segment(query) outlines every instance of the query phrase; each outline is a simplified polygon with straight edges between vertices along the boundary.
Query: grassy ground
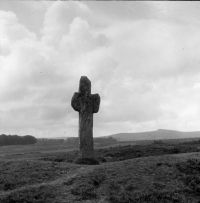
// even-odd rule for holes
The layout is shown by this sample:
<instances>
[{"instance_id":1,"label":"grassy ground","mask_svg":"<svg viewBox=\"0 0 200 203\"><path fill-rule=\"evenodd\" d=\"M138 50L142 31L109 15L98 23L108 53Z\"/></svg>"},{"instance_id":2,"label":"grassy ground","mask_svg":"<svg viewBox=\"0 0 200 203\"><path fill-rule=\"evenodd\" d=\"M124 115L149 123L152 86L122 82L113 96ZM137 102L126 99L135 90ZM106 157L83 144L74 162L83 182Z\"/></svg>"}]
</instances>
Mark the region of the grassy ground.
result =
<instances>
[{"instance_id":1,"label":"grassy ground","mask_svg":"<svg viewBox=\"0 0 200 203\"><path fill-rule=\"evenodd\" d=\"M200 150L200 141L181 143L164 143L160 141L152 144L146 145L130 145L114 146L103 148L96 149L95 151L97 159L101 162L112 162L119 161L136 158L141 157L155 156L169 154L187 153L192 152L199 152ZM79 152L75 150L73 151L56 151L49 153L44 153L39 156L41 156L41 160L53 161L58 162L73 162L73 160L77 157L78 153Z\"/></svg>"},{"instance_id":2,"label":"grassy ground","mask_svg":"<svg viewBox=\"0 0 200 203\"><path fill-rule=\"evenodd\" d=\"M63 175L70 173L70 171L74 170L79 167L69 164L48 162L36 161L28 160L30 161L24 160L19 160L17 161L1 161L0 164L0 192L5 191L12 190L17 188L23 185L24 186L37 183L42 183L47 181L51 181L56 179Z\"/></svg>"},{"instance_id":3,"label":"grassy ground","mask_svg":"<svg viewBox=\"0 0 200 203\"><path fill-rule=\"evenodd\" d=\"M100 165L91 166L74 164L73 160L77 155L77 151L64 152L65 149L61 147L60 151L53 147L50 149L41 148L36 154L35 145L32 151L27 148L24 151L16 148L9 148L0 149L1 153L0 162L0 203L64 203L81 202L94 203L98 202L105 203L153 202L157 203L164 202L195 202L199 202L200 196L200 161L199 142L194 143L168 144L159 143L143 146L127 146L99 149L95 152L101 161Z\"/></svg>"}]
</instances>

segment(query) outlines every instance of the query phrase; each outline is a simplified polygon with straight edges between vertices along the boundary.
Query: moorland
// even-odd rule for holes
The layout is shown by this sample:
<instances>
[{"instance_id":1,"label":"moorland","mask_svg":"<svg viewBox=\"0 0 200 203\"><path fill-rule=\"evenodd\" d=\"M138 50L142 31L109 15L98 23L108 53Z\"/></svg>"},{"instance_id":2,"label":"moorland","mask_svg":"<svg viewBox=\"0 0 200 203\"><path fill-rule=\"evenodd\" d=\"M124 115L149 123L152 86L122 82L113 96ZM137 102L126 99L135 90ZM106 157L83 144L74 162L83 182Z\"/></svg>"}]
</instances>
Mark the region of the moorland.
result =
<instances>
[{"instance_id":1,"label":"moorland","mask_svg":"<svg viewBox=\"0 0 200 203\"><path fill-rule=\"evenodd\" d=\"M200 198L200 139L182 140L160 140L148 142L120 142L104 146L97 146L95 150L96 156L100 163L99 165L81 165L73 163L73 161L79 153L77 147L69 147L63 142L51 142L47 144L40 142L30 145L0 146L0 203L66 203L81 202L94 203L99 202L103 203L156 202L199 202Z\"/></svg>"}]
</instances>

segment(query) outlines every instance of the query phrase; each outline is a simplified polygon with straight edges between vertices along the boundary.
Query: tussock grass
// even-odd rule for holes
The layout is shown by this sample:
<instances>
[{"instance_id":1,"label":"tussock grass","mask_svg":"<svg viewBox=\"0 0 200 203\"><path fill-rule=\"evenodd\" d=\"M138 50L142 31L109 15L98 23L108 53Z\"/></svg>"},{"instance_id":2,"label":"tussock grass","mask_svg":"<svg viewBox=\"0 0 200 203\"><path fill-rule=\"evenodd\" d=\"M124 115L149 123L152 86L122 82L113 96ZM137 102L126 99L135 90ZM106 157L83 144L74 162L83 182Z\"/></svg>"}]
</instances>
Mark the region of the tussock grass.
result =
<instances>
[{"instance_id":1,"label":"tussock grass","mask_svg":"<svg viewBox=\"0 0 200 203\"><path fill-rule=\"evenodd\" d=\"M54 202L55 198L56 199L57 190L58 189L52 186L40 186L38 187L32 187L26 188L28 189L14 191L8 194L9 195L4 195L0 196L0 202L5 203L47 203Z\"/></svg>"},{"instance_id":2,"label":"tussock grass","mask_svg":"<svg viewBox=\"0 0 200 203\"><path fill-rule=\"evenodd\" d=\"M195 143L189 144L170 144L156 143L144 146L125 146L100 149L96 150L97 159L101 160L101 164L92 166L69 163L74 161L78 154L77 151L63 152L50 152L41 154L33 159L29 159L25 156L18 160L12 160L6 161L0 159L0 203L73 203L80 202L95 203L99 202L112 203L131 203L137 202L168 203L173 202L182 203L189 202L194 203L199 201L200 197L200 155L199 151L200 143ZM185 152L197 151L195 153L185 153ZM179 153L184 151L184 154Z\"/></svg>"},{"instance_id":3,"label":"tussock grass","mask_svg":"<svg viewBox=\"0 0 200 203\"><path fill-rule=\"evenodd\" d=\"M1 161L0 164L0 191L4 191L11 190L18 188L25 185L29 185L37 183L41 183L54 180L60 176L68 174L69 172L77 167L70 164L65 164L37 161L32 161L23 160L19 161Z\"/></svg>"},{"instance_id":4,"label":"tussock grass","mask_svg":"<svg viewBox=\"0 0 200 203\"><path fill-rule=\"evenodd\" d=\"M198 141L189 142L183 143L164 143L160 141L158 142L154 142L153 144L145 145L133 145L117 146L105 148L100 148L95 150L96 158L100 163L109 162L114 162L119 161L136 158L142 157L155 156L170 154L188 153L191 152L199 152L200 150L200 142ZM77 159L79 154L77 150L72 150L74 151L62 152L57 152L53 153L43 154L41 159L44 160L48 161L61 162L68 162L72 163L73 161Z\"/></svg>"}]
</instances>

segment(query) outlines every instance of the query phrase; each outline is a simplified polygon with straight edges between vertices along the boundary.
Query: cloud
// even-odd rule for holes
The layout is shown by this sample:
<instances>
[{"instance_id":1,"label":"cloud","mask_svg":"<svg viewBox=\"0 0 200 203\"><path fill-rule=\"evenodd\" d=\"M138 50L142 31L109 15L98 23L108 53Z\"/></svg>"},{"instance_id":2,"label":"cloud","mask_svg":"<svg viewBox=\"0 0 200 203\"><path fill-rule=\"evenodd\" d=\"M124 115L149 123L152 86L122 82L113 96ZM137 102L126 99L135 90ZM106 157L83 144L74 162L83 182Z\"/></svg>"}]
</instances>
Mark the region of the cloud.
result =
<instances>
[{"instance_id":1,"label":"cloud","mask_svg":"<svg viewBox=\"0 0 200 203\"><path fill-rule=\"evenodd\" d=\"M7 11L0 11L0 31L1 29L0 36L1 39L0 44L0 54L3 55L9 54L11 48L13 48L13 44L14 44L18 41L23 41L36 38L35 37L35 34L28 31L24 26L19 23L17 18L15 14L13 12Z\"/></svg>"},{"instance_id":2,"label":"cloud","mask_svg":"<svg viewBox=\"0 0 200 203\"><path fill-rule=\"evenodd\" d=\"M44 18L42 26L38 32L29 29L27 25L18 20L18 16L12 11L0 11L0 39L0 68L0 120L3 126L0 130L3 133L10 133L33 134L37 136L76 136L78 117L71 107L70 102L73 92L77 91L80 75L87 75L92 81L92 92L101 94L101 106L100 111L95 117L95 135L103 135L126 131L139 131L160 128L167 128L183 130L198 130L200 97L198 96L200 75L199 68L200 63L198 54L200 50L199 41L200 29L197 23L188 24L185 17L176 16L176 21L167 20L168 14L176 15L174 11L167 3L165 9L157 4L137 3L137 12L122 17L120 11L120 3L113 8L113 15L108 8L104 12L93 3L71 2L56 1L48 4L42 10ZM124 11L132 6L132 2L123 7ZM114 16L119 17L112 22L109 17L114 18ZM34 4L34 10L40 4ZM200 18L196 13L193 18ZM146 14L144 17L138 10Z\"/></svg>"},{"instance_id":3,"label":"cloud","mask_svg":"<svg viewBox=\"0 0 200 203\"><path fill-rule=\"evenodd\" d=\"M1 119L4 123L2 131L14 131L27 132L31 129L35 129L36 134L41 133L41 129L51 128L52 130L56 126L64 128L62 120L75 117L70 110L70 100L73 93L72 87L76 84L77 80L80 76L80 73L77 75L82 66L76 67L77 63L75 59L82 58L85 53L102 46L103 36L93 32L90 27L87 21L78 17L79 11L88 12L88 8L83 3L75 3L62 7L64 4L60 2L56 2L50 6L45 15L43 34L40 38L20 24L15 14L11 12L6 12L2 11L1 16L1 33L5 33L4 35L1 56L1 67L0 86L2 90L0 96L0 101L2 109ZM66 18L65 11L71 11L66 15L69 17L68 24L68 29L61 27L66 24L65 20ZM48 19L56 17L55 21ZM49 133L55 135L57 131ZM75 14L70 9L76 10ZM55 37L58 33L60 38ZM50 27L56 28L52 31ZM57 27L52 23L56 23ZM18 35L14 35L15 31ZM17 116L18 120L14 120Z\"/></svg>"},{"instance_id":4,"label":"cloud","mask_svg":"<svg viewBox=\"0 0 200 203\"><path fill-rule=\"evenodd\" d=\"M71 23L76 17L80 17L80 18L88 15L90 11L88 7L84 4L80 2L70 2L66 4L65 2L57 1L50 6L45 14L44 21L44 26L42 30L43 38L43 40L47 41L48 43L55 44L59 41L61 37L69 32L69 27Z\"/></svg>"}]
</instances>

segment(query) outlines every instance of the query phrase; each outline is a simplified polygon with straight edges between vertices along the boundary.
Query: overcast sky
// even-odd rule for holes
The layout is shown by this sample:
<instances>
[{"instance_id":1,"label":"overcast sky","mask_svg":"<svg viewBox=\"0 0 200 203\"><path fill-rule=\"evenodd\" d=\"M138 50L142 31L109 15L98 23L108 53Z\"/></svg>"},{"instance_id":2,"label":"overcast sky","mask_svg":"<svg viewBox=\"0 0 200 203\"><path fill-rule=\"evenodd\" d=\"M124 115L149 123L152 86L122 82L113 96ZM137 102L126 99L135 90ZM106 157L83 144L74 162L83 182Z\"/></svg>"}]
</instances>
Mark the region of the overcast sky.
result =
<instances>
[{"instance_id":1,"label":"overcast sky","mask_svg":"<svg viewBox=\"0 0 200 203\"><path fill-rule=\"evenodd\" d=\"M134 132L150 130L161 128L187 131L200 130L200 4L196 2L120 2L116 1L106 2L81 2L39 1L4 1L0 0L0 133L25 135L29 134L39 137L53 137L78 136L78 113L73 110L70 104L73 93L78 90L78 83L81 75L86 75L92 80L92 93L100 93L101 99L100 112L94 115L94 136L100 136L123 132Z\"/></svg>"}]
</instances>

